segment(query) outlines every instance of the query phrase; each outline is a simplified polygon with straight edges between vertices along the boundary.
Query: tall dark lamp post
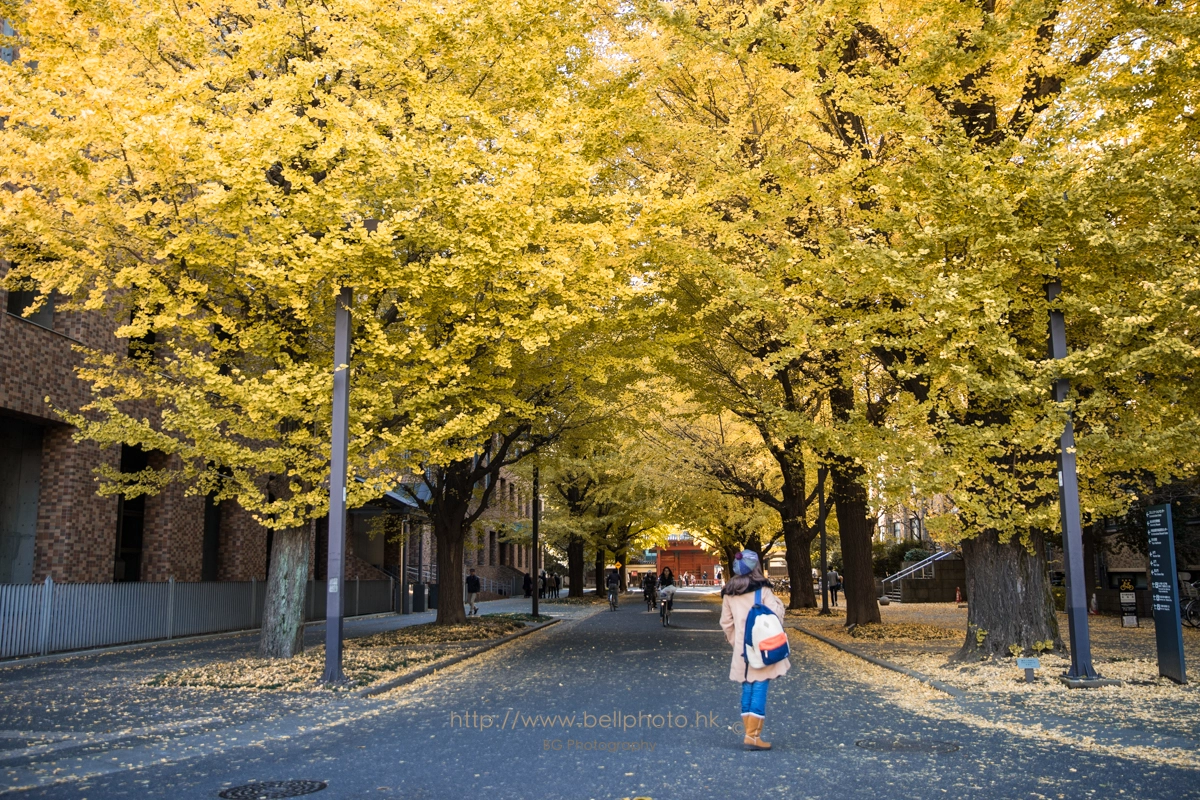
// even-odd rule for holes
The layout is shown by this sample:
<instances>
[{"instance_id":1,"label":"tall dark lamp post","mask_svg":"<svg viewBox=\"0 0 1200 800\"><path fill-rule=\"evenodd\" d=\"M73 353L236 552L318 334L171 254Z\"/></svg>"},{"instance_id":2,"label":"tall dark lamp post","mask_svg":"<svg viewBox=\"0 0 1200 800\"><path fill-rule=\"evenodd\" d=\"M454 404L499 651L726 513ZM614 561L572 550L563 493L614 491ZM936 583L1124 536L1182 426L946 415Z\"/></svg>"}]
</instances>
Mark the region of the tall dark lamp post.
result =
<instances>
[{"instance_id":1,"label":"tall dark lamp post","mask_svg":"<svg viewBox=\"0 0 1200 800\"><path fill-rule=\"evenodd\" d=\"M345 540L347 485L349 378L352 289L343 286L338 299L335 314L334 367L331 443L330 493L328 527L328 551L326 613L326 657L322 683L344 683L346 679L342 670L342 641L343 635Z\"/></svg>"},{"instance_id":2,"label":"tall dark lamp post","mask_svg":"<svg viewBox=\"0 0 1200 800\"><path fill-rule=\"evenodd\" d=\"M827 552L827 527L826 523L827 517L825 491L825 482L828 471L826 467L820 467L818 478L818 506L820 545L820 551L819 584L822 588L822 603L819 615L830 615L829 598Z\"/></svg>"},{"instance_id":3,"label":"tall dark lamp post","mask_svg":"<svg viewBox=\"0 0 1200 800\"><path fill-rule=\"evenodd\" d=\"M536 618L539 613L539 600L538 596L540 573L539 574L540 560L539 532L540 524L540 482L539 469L536 465L533 469L533 479L532 518L531 522L532 532L532 543L531 547L533 562L532 578L533 582L532 593L532 615Z\"/></svg>"},{"instance_id":4,"label":"tall dark lamp post","mask_svg":"<svg viewBox=\"0 0 1200 800\"><path fill-rule=\"evenodd\" d=\"M1059 500L1062 528L1066 591L1066 606L1070 639L1071 667L1065 677L1068 681L1080 685L1100 679L1092 664L1087 613L1086 587L1074 435L1072 418L1068 414L1060 440L1058 463ZM1050 355L1055 360L1065 359L1067 354L1064 314L1060 309L1052 307L1050 311ZM1069 392L1069 380L1061 377L1054 381L1054 398L1057 403L1065 402ZM1047 298L1052 303L1061 295L1061 281L1056 278L1047 283Z\"/></svg>"}]
</instances>

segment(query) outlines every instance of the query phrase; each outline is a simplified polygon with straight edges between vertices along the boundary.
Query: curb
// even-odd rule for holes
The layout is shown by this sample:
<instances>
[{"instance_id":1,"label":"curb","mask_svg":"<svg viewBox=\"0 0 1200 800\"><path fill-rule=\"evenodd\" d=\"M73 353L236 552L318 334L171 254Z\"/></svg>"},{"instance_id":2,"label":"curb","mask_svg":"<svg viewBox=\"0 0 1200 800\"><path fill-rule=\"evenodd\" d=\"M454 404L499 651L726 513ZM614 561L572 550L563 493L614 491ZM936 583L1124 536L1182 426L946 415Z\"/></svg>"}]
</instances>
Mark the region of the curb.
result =
<instances>
[{"instance_id":1,"label":"curb","mask_svg":"<svg viewBox=\"0 0 1200 800\"><path fill-rule=\"evenodd\" d=\"M413 682L432 673L493 649L516 639L544 629L558 623L561 619L553 619L547 622L513 633L479 647L398 677L348 693L348 696L363 698L373 696Z\"/></svg>"},{"instance_id":2,"label":"curb","mask_svg":"<svg viewBox=\"0 0 1200 800\"><path fill-rule=\"evenodd\" d=\"M967 696L967 692L918 672L857 650L831 639L793 624L792 628L835 648L881 667L903 674L956 698L962 698Z\"/></svg>"}]
</instances>

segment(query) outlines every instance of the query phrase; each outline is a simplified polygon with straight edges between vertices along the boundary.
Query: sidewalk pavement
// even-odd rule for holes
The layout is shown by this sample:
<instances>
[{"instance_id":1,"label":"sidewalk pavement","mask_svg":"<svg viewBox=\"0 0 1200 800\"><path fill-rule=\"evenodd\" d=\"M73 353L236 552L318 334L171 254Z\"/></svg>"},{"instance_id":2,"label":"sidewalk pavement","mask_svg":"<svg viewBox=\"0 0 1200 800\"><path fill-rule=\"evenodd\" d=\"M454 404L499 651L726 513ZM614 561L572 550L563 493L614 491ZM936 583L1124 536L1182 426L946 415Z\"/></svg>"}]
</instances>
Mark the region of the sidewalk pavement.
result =
<instances>
[{"instance_id":1,"label":"sidewalk pavement","mask_svg":"<svg viewBox=\"0 0 1200 800\"><path fill-rule=\"evenodd\" d=\"M251 719L277 717L295 710L324 706L333 714L345 701L341 695L327 692L295 693L220 692L182 687L155 687L152 692L142 685L146 679L182 668L256 656L258 630L200 637L0 663L0 764L34 748L62 748L132 730L144 738L172 734L185 725L190 732L241 723ZM345 619L344 632L348 639L435 621L436 610L407 615L387 614ZM479 603L480 614L530 612L531 602L523 597ZM540 613L564 619L580 618L595 612L595 607L541 602ZM307 625L304 634L305 648L324 644L325 626L323 621Z\"/></svg>"}]
</instances>

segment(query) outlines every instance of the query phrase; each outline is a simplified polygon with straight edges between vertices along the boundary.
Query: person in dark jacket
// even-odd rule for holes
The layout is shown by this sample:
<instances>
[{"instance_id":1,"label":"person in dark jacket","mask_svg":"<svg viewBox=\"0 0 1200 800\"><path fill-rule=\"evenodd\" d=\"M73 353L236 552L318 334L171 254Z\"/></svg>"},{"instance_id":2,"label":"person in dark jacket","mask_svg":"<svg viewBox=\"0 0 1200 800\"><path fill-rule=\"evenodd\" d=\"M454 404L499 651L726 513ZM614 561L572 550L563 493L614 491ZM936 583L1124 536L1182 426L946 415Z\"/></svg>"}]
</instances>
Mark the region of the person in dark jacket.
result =
<instances>
[{"instance_id":1,"label":"person in dark jacket","mask_svg":"<svg viewBox=\"0 0 1200 800\"><path fill-rule=\"evenodd\" d=\"M527 571L524 575L523 586L525 598L531 598L533 584L531 576Z\"/></svg>"},{"instance_id":2,"label":"person in dark jacket","mask_svg":"<svg viewBox=\"0 0 1200 800\"><path fill-rule=\"evenodd\" d=\"M475 573L475 569L469 569L469 574L466 579L466 588L468 595L468 601L470 609L467 615L478 615L478 609L476 603L477 597L481 587L480 580Z\"/></svg>"}]
</instances>

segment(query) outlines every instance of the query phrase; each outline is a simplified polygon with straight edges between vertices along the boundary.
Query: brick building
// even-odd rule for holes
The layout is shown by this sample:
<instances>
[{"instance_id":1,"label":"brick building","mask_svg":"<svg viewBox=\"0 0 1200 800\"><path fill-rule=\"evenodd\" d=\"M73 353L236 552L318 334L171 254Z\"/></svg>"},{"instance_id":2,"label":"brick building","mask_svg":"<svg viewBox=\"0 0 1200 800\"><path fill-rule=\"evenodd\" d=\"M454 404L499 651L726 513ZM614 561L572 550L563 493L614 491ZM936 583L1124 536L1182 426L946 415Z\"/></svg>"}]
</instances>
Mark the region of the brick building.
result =
<instances>
[{"instance_id":1,"label":"brick building","mask_svg":"<svg viewBox=\"0 0 1200 800\"><path fill-rule=\"evenodd\" d=\"M36 299L32 292L0 291L0 362L9 368L0 372L0 583L38 583L48 576L61 583L97 583L117 581L234 581L266 578L272 534L233 501L217 504L174 483L158 495L131 499L97 495L96 467L106 464L130 473L151 466L165 466L163 454L126 447L102 449L94 443L73 441L74 430L55 414L54 407L76 410L88 401L90 388L74 374L83 357L72 348L81 346L117 354L128 352L128 343L113 336L116 323L99 313L66 312L49 303L33 314L23 315ZM374 514L398 511L384 502L353 515L347 546L347 577L382 578L386 562L399 568L399 543L391 544L391 562L384 554L384 537L371 537L365 521ZM324 552L321 534L328 527L321 520L314 527L310 577L323 572ZM7 273L8 265L0 260L0 279ZM418 536L422 527L414 523L411 529Z\"/></svg>"},{"instance_id":2,"label":"brick building","mask_svg":"<svg viewBox=\"0 0 1200 800\"><path fill-rule=\"evenodd\" d=\"M83 357L72 348L79 345L111 353L124 353L129 345L114 336L115 322L98 313L65 312L49 301L33 315L22 315L35 299L33 292L0 291L0 362L9 367L0 373L0 583L25 583L50 577L59 582L162 581L174 576L179 581L264 579L266 572L269 533L234 503L213 504L203 497L187 495L182 486L171 486L158 495L130 500L97 494L96 468L103 464L135 472L166 457L128 447L103 449L94 443L73 441L74 430L55 414L54 407L75 410L88 401L89 387L74 374ZM0 277L7 273L8 265L0 261Z\"/></svg>"},{"instance_id":3,"label":"brick building","mask_svg":"<svg viewBox=\"0 0 1200 800\"><path fill-rule=\"evenodd\" d=\"M467 537L464 554L464 568L475 568L478 575L506 586L512 585L515 579L519 584L525 572L534 573L533 556L530 544L532 509L532 493L527 485L505 470L501 475L490 507L481 517Z\"/></svg>"}]
</instances>

